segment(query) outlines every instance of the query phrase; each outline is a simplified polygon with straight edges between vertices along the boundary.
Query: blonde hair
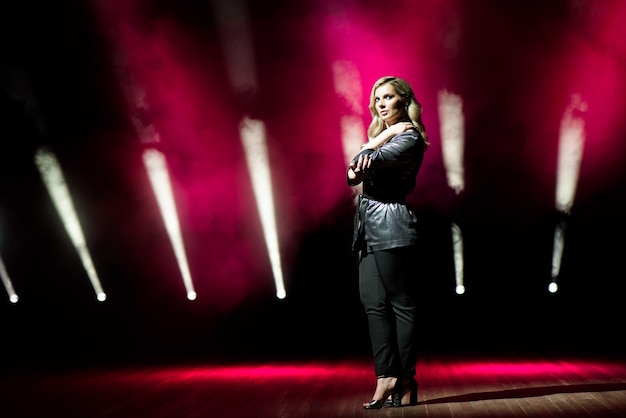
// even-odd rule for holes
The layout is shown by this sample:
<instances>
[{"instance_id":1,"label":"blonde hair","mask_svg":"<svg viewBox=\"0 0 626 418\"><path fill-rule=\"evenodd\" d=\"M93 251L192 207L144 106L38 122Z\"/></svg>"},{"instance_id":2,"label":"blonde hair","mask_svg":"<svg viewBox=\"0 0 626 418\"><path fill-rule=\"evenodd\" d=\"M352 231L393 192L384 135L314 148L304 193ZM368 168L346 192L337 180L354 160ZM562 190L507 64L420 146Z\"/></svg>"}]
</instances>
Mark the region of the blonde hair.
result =
<instances>
[{"instance_id":1,"label":"blonde hair","mask_svg":"<svg viewBox=\"0 0 626 418\"><path fill-rule=\"evenodd\" d=\"M386 128L384 121L380 117L376 109L375 92L380 86L387 84L391 84L394 88L396 92L404 101L407 115L420 133L426 147L430 146L422 119L422 106L416 99L413 91L408 82L401 78L393 76L385 76L377 80L373 85L370 96L369 109L372 116L372 120L367 131L369 138L374 138Z\"/></svg>"}]
</instances>

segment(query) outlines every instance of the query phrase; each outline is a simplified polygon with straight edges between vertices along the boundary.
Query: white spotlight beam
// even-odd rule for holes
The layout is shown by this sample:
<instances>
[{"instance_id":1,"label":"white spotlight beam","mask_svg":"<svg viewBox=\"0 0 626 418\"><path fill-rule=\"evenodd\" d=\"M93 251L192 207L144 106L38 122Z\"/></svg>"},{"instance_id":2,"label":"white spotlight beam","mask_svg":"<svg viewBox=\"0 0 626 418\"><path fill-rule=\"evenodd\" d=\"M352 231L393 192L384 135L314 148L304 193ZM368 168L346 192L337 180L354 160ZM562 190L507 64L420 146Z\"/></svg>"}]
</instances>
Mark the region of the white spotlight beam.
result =
<instances>
[{"instance_id":1,"label":"white spotlight beam","mask_svg":"<svg viewBox=\"0 0 626 418\"><path fill-rule=\"evenodd\" d=\"M461 97L442 89L438 94L438 111L440 122L440 132L442 147L443 158L446 171L448 185L458 194L465 189L465 185L463 160L464 152L464 118Z\"/></svg>"},{"instance_id":2,"label":"white spotlight beam","mask_svg":"<svg viewBox=\"0 0 626 418\"><path fill-rule=\"evenodd\" d=\"M197 296L193 283L185 251L172 192L170 180L164 155L157 150L150 148L144 151L143 158L144 164L147 170L152 187L155 194L166 229L173 247L189 300L195 300Z\"/></svg>"},{"instance_id":3,"label":"white spotlight beam","mask_svg":"<svg viewBox=\"0 0 626 418\"><path fill-rule=\"evenodd\" d=\"M360 75L356 67L352 62L343 60L333 62L332 67L335 93L343 99L347 106L348 111L346 115L342 116L340 121L341 127L341 137L344 156L346 163L346 168L350 161L360 150L366 138L366 134L361 115L361 103L363 95L361 84ZM362 184L352 188L355 198L362 191Z\"/></svg>"},{"instance_id":4,"label":"white spotlight beam","mask_svg":"<svg viewBox=\"0 0 626 418\"><path fill-rule=\"evenodd\" d=\"M254 51L254 46L250 24L249 13L245 1L241 0L224 1L220 0L212 0L213 11L217 19L217 24L230 83L232 90L243 97L254 97L258 89ZM276 296L280 299L284 299L286 295L280 257L280 253L275 220L269 164L265 139L265 128L261 121L252 120L244 117L240 125L240 135L245 149L248 167L252 180L257 205L261 220L275 284Z\"/></svg>"},{"instance_id":5,"label":"white spotlight beam","mask_svg":"<svg viewBox=\"0 0 626 418\"><path fill-rule=\"evenodd\" d=\"M35 155L35 163L38 168L53 202L62 220L64 226L81 259L84 268L87 273L98 300L103 302L106 298L106 294L103 289L90 255L68 188L59 163L53 153L44 148L40 148Z\"/></svg>"},{"instance_id":6,"label":"white spotlight beam","mask_svg":"<svg viewBox=\"0 0 626 418\"><path fill-rule=\"evenodd\" d=\"M332 67L334 86L335 91L339 96L343 98L349 109L351 114L360 114L362 105L363 94L361 84L361 79L357 67L351 61L343 60L339 60L332 63Z\"/></svg>"},{"instance_id":7,"label":"white spotlight beam","mask_svg":"<svg viewBox=\"0 0 626 418\"><path fill-rule=\"evenodd\" d=\"M18 303L19 298L13 287L12 282L1 257L0 258L0 277L6 290L9 297L10 302L14 303Z\"/></svg>"},{"instance_id":8,"label":"white spotlight beam","mask_svg":"<svg viewBox=\"0 0 626 418\"><path fill-rule=\"evenodd\" d=\"M455 290L457 294L462 294L465 292L464 277L464 268L463 245L463 238L461 228L456 224L452 222L451 229L453 245L453 249L455 272L455 277L456 285Z\"/></svg>"},{"instance_id":9,"label":"white spotlight beam","mask_svg":"<svg viewBox=\"0 0 626 418\"><path fill-rule=\"evenodd\" d=\"M587 110L587 104L583 101L579 95L574 95L561 120L558 158L556 192L556 206L558 210L564 213L569 213L574 201L583 149L585 138L585 125L584 120L578 115Z\"/></svg>"},{"instance_id":10,"label":"white spotlight beam","mask_svg":"<svg viewBox=\"0 0 626 418\"><path fill-rule=\"evenodd\" d=\"M463 104L460 96L445 90L439 90L438 95L438 112L440 123L440 134L442 146L442 153L448 186L458 195L465 189L464 164L465 127L464 123ZM461 228L453 222L451 226L454 260L456 285L455 290L457 294L465 294L464 274L463 238Z\"/></svg>"},{"instance_id":11,"label":"white spotlight beam","mask_svg":"<svg viewBox=\"0 0 626 418\"><path fill-rule=\"evenodd\" d=\"M152 148L146 148L143 155L143 159L164 223L173 248L182 277L188 300L195 300L197 296L193 283L183 243L165 158L160 152ZM160 134L150 119L141 114L149 111L150 107L146 99L146 93L142 87L136 83L132 75L126 68L126 63L119 59L117 69L118 75L132 109L130 117L141 143L149 147L158 145L161 141Z\"/></svg>"},{"instance_id":12,"label":"white spotlight beam","mask_svg":"<svg viewBox=\"0 0 626 418\"><path fill-rule=\"evenodd\" d=\"M555 227L554 236L553 246L552 267L551 276L554 283L559 275L564 245L565 223L560 221Z\"/></svg>"},{"instance_id":13,"label":"white spotlight beam","mask_svg":"<svg viewBox=\"0 0 626 418\"><path fill-rule=\"evenodd\" d=\"M559 135L559 143L555 200L556 209L564 215L568 215L574 203L585 139L585 122L580 115L587 110L587 105L582 99L580 95L576 94L571 97L570 103L566 109L562 118ZM548 289L552 294L558 290L557 279L560 273L565 241L566 219L562 219L555 227L553 246L551 277L551 282Z\"/></svg>"},{"instance_id":14,"label":"white spotlight beam","mask_svg":"<svg viewBox=\"0 0 626 418\"><path fill-rule=\"evenodd\" d=\"M284 299L286 295L283 278L275 217L269 160L266 139L265 127L262 121L250 119L245 117L240 124L240 135L245 151L248 168L250 173L257 205L261 220L275 283L276 295L279 299Z\"/></svg>"}]
</instances>

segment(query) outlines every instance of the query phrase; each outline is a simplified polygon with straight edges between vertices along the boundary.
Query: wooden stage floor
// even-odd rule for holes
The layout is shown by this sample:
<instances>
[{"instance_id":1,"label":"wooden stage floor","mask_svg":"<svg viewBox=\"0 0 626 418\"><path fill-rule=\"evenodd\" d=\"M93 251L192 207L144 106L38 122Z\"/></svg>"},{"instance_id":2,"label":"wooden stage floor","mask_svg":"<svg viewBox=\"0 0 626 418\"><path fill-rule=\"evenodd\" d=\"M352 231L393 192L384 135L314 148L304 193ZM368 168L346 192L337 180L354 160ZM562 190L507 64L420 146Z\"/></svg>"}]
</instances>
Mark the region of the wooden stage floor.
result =
<instances>
[{"instance_id":1,"label":"wooden stage floor","mask_svg":"<svg viewBox=\"0 0 626 418\"><path fill-rule=\"evenodd\" d=\"M419 383L418 405L365 411L361 406L372 394L375 382L369 359L359 359L222 363L198 362L192 363L70 367L4 371L0 377L0 418L32 417L125 418L246 417L253 418L276 417L444 417L626 417L626 361L607 357L511 356L489 356L429 355L420 357L417 376Z\"/></svg>"}]
</instances>

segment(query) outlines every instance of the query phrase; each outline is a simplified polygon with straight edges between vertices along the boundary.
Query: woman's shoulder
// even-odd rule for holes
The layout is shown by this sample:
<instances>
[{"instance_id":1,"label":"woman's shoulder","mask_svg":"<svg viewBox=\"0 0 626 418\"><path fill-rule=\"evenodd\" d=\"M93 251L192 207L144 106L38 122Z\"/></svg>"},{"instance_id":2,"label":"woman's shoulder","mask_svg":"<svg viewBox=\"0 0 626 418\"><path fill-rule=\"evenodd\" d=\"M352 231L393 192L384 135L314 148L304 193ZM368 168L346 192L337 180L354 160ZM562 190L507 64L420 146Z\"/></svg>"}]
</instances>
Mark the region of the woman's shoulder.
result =
<instances>
[{"instance_id":1,"label":"woman's shoulder","mask_svg":"<svg viewBox=\"0 0 626 418\"><path fill-rule=\"evenodd\" d=\"M420 133L416 129L413 129L406 131L399 134L394 137L394 139L406 141L422 141L422 137Z\"/></svg>"},{"instance_id":2,"label":"woman's shoulder","mask_svg":"<svg viewBox=\"0 0 626 418\"><path fill-rule=\"evenodd\" d=\"M411 130L403 132L394 137L393 140L398 143L402 143L409 147L416 147L422 150L425 150L425 142L420 132L415 129L411 129Z\"/></svg>"}]
</instances>

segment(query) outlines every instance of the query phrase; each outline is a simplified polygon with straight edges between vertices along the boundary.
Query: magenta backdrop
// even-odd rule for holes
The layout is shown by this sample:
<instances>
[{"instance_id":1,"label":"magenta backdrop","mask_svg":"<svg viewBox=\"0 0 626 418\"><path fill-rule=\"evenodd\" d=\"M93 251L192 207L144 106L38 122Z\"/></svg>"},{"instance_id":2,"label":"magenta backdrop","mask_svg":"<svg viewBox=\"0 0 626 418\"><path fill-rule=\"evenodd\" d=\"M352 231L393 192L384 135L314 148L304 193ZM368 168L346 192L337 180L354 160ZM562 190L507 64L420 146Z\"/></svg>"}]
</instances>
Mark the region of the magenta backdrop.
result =
<instances>
[{"instance_id":1,"label":"magenta backdrop","mask_svg":"<svg viewBox=\"0 0 626 418\"><path fill-rule=\"evenodd\" d=\"M332 63L347 60L358 70L362 92L360 113L365 128L369 120L367 101L371 83L382 75L397 75L409 80L424 108L424 120L432 142L411 201L422 211L444 215L461 213L480 218L503 212L518 218L553 212L559 122L572 94L581 94L589 109L583 116L588 130L577 199L592 199L623 172L625 88L624 75L626 5L620 1L582 2L414 1L403 0L392 4L369 1L314 1L247 4L252 36L257 90L244 99L233 92L210 5L136 0L116 3L94 0L94 10L113 68L123 55L124 65L144 91L150 120L161 135L160 147L167 156L192 273L200 294L198 298L227 311L254 292L272 292L273 284L238 129L239 122L247 114L266 123L280 239L288 291L303 236L346 215L351 192L345 182L345 164L342 152L340 118L348 112L345 101L333 91ZM467 188L460 206L446 184L441 152L436 93L443 89L459 94L465 102ZM167 259L169 250L158 248L134 222L125 228L131 250L139 256L157 250ZM148 227L158 227L158 215L150 191L142 190L140 206L127 217L141 217ZM149 188L147 181L138 181L141 171L140 147L128 146L127 173L140 188ZM176 266L171 263L167 285L176 288ZM548 249L550 236L541 246Z\"/></svg>"}]
</instances>

